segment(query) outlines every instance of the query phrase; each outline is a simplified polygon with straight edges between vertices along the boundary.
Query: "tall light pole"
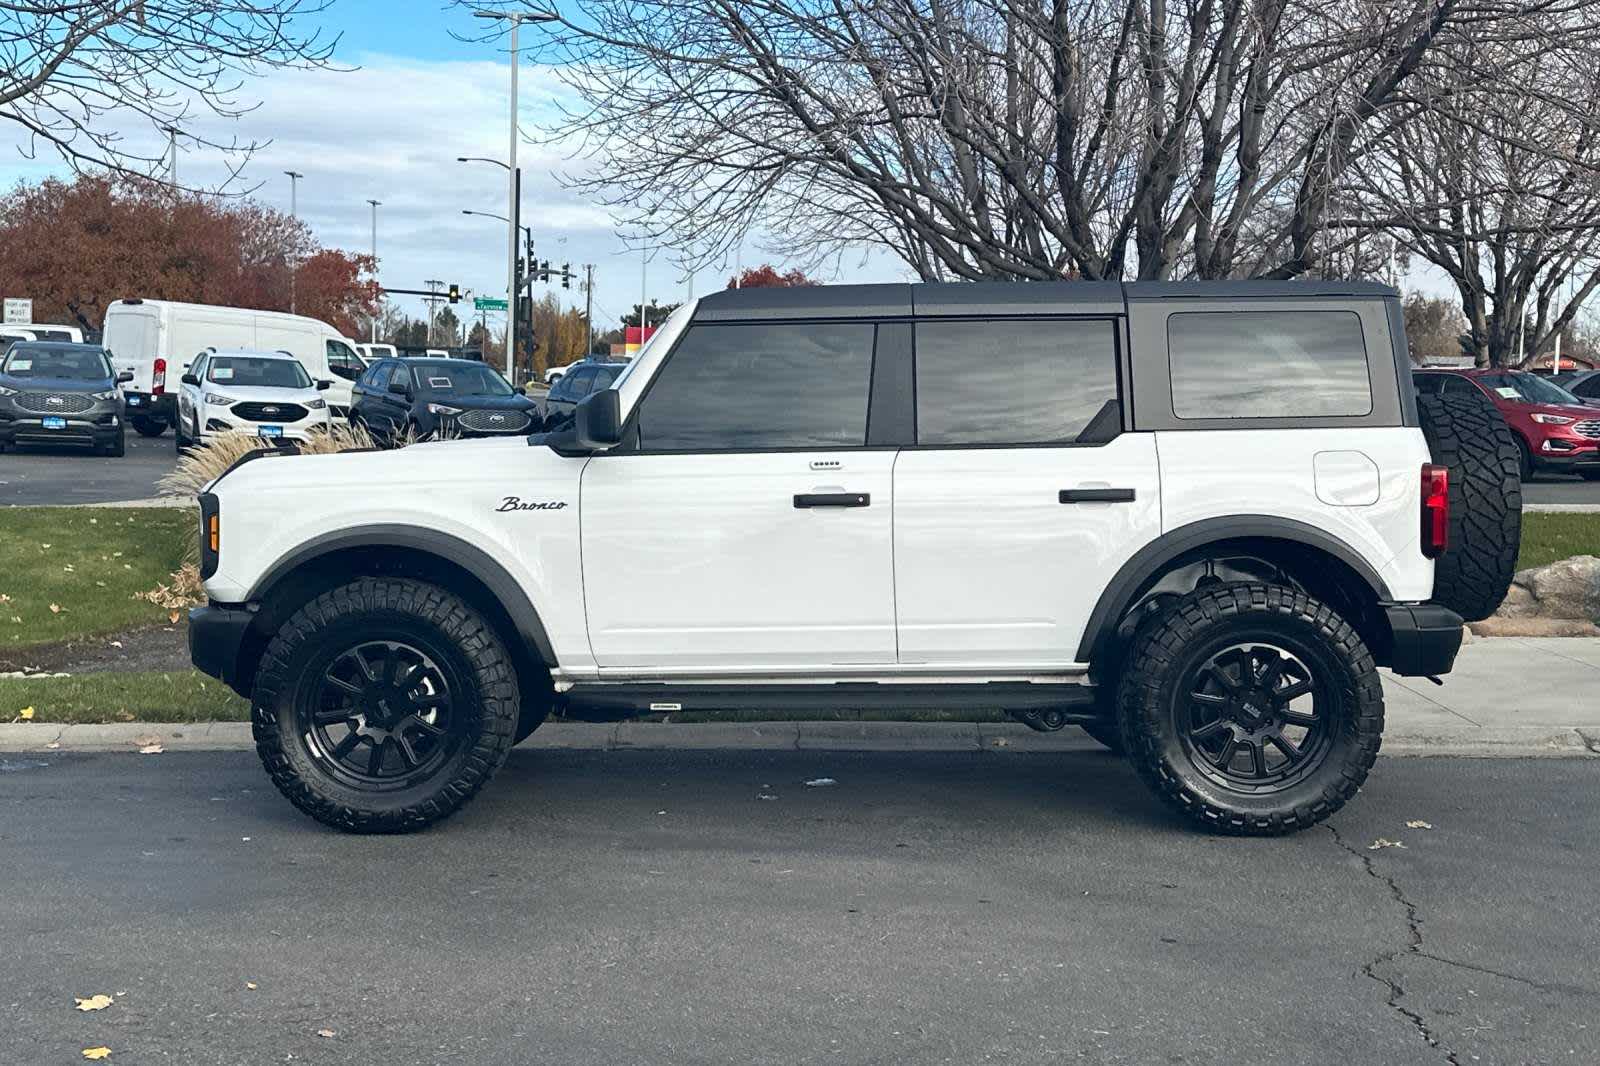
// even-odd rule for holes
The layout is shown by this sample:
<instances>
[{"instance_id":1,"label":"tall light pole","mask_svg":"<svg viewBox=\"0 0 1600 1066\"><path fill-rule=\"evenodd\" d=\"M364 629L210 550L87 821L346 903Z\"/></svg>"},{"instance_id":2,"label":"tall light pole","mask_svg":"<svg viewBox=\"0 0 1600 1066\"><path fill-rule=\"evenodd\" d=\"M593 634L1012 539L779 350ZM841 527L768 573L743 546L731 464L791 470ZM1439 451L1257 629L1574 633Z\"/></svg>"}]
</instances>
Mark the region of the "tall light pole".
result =
<instances>
[{"instance_id":1,"label":"tall light pole","mask_svg":"<svg viewBox=\"0 0 1600 1066\"><path fill-rule=\"evenodd\" d=\"M374 264L373 268L376 275L377 269L377 208L382 205L380 201L373 199L366 200L371 206L371 254ZM371 324L371 334L370 339L372 343L377 343L378 327L378 316L374 315Z\"/></svg>"},{"instance_id":2,"label":"tall light pole","mask_svg":"<svg viewBox=\"0 0 1600 1066\"><path fill-rule=\"evenodd\" d=\"M297 221L297 189L298 181L305 176L301 173L286 169L285 174L291 179L291 218ZM291 297L290 314L296 313L296 265L291 258L290 267Z\"/></svg>"},{"instance_id":3,"label":"tall light pole","mask_svg":"<svg viewBox=\"0 0 1600 1066\"><path fill-rule=\"evenodd\" d=\"M508 294L508 321L505 369L508 377L512 376L515 354L517 291L517 240L520 215L519 195L520 185L517 158L519 135L518 117L519 53L519 29L523 22L559 22L557 14L542 12L475 11L475 17L507 21L511 24L509 45L511 73L509 119L507 259Z\"/></svg>"}]
</instances>

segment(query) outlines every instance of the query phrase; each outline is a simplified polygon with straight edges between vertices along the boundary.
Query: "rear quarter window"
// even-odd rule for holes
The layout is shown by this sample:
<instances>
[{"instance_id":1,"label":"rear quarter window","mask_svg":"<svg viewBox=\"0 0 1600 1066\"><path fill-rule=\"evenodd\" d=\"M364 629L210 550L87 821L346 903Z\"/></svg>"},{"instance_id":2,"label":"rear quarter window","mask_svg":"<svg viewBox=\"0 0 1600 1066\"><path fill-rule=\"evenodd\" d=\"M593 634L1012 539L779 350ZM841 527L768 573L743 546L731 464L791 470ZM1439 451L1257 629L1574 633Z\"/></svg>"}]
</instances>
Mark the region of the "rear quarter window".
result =
<instances>
[{"instance_id":1,"label":"rear quarter window","mask_svg":"<svg viewBox=\"0 0 1600 1066\"><path fill-rule=\"evenodd\" d=\"M1259 311L1181 312L1168 316L1167 325L1173 415L1180 419L1320 417L1363 416L1373 411L1368 358L1359 315L1352 311Z\"/></svg>"}]
</instances>

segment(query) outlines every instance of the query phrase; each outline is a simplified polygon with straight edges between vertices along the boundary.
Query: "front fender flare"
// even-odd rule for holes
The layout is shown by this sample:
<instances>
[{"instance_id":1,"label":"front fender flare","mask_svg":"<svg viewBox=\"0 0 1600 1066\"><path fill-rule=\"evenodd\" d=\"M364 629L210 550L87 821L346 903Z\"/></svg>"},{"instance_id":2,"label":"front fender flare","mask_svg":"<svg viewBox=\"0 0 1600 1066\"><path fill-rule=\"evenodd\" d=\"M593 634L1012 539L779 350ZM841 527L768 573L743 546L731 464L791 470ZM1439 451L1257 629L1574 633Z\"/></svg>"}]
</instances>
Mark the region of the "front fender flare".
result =
<instances>
[{"instance_id":1,"label":"front fender flare","mask_svg":"<svg viewBox=\"0 0 1600 1066\"><path fill-rule=\"evenodd\" d=\"M377 524L346 528L317 536L300 544L274 562L250 588L246 600L259 603L281 581L305 565L337 551L353 548L407 548L433 555L462 568L484 585L506 612L526 646L534 649L547 667L554 669L557 663L553 647L539 615L523 586L491 554L459 537L428 528L398 524Z\"/></svg>"}]
</instances>

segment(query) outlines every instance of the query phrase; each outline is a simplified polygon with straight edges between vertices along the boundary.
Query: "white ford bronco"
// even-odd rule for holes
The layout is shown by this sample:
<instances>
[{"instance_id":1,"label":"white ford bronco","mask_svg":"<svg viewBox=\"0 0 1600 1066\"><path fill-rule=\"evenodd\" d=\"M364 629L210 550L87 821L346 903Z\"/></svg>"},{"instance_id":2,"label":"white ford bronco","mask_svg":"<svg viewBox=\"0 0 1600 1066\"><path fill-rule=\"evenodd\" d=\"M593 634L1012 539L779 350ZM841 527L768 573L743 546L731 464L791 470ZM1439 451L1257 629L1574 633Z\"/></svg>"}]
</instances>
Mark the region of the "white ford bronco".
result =
<instances>
[{"instance_id":1,"label":"white ford bronco","mask_svg":"<svg viewBox=\"0 0 1600 1066\"><path fill-rule=\"evenodd\" d=\"M415 830L459 809L548 715L591 719L667 710L833 707L1001 709L1042 730L1076 724L1127 758L1161 799L1206 828L1238 834L1281 834L1322 820L1357 792L1378 754L1385 710L1379 670L1434 677L1450 670L1466 621L1487 616L1503 598L1517 552L1520 498L1515 441L1487 402L1415 396L1396 292L1370 283L1008 283L851 286L723 291L680 308L611 388L585 398L568 426L528 438L432 442L393 452L247 456L200 495L202 570L210 603L190 616L193 661L251 699L258 752L278 789L314 819L361 833Z\"/></svg>"}]
</instances>

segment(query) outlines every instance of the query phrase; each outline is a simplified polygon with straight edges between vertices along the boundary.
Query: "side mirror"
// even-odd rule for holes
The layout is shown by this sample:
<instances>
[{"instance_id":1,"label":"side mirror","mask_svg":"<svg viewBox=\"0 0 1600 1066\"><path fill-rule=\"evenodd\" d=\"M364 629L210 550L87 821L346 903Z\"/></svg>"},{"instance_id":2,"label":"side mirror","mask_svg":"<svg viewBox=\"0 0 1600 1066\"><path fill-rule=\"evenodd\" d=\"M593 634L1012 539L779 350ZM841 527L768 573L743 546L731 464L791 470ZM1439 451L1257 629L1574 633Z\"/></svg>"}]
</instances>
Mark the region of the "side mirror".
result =
<instances>
[{"instance_id":1,"label":"side mirror","mask_svg":"<svg viewBox=\"0 0 1600 1066\"><path fill-rule=\"evenodd\" d=\"M180 379L183 384L197 387L201 384L199 379L194 374L185 372ZM131 380L131 374L128 379Z\"/></svg>"},{"instance_id":2,"label":"side mirror","mask_svg":"<svg viewBox=\"0 0 1600 1066\"><path fill-rule=\"evenodd\" d=\"M617 446L622 440L622 423L620 405L620 395L616 390L608 389L589 395L575 407L574 424L578 444L585 449L604 450Z\"/></svg>"},{"instance_id":3,"label":"side mirror","mask_svg":"<svg viewBox=\"0 0 1600 1066\"><path fill-rule=\"evenodd\" d=\"M116 375L115 382L118 384L124 384L133 380L135 375L130 371L123 371Z\"/></svg>"},{"instance_id":4,"label":"side mirror","mask_svg":"<svg viewBox=\"0 0 1600 1066\"><path fill-rule=\"evenodd\" d=\"M388 387L388 391L393 394L408 398L410 398L410 388L405 382L391 382Z\"/></svg>"},{"instance_id":5,"label":"side mirror","mask_svg":"<svg viewBox=\"0 0 1600 1066\"><path fill-rule=\"evenodd\" d=\"M332 381L328 379L318 379L315 383L316 389L320 391L324 391L328 389L332 386Z\"/></svg>"}]
</instances>

